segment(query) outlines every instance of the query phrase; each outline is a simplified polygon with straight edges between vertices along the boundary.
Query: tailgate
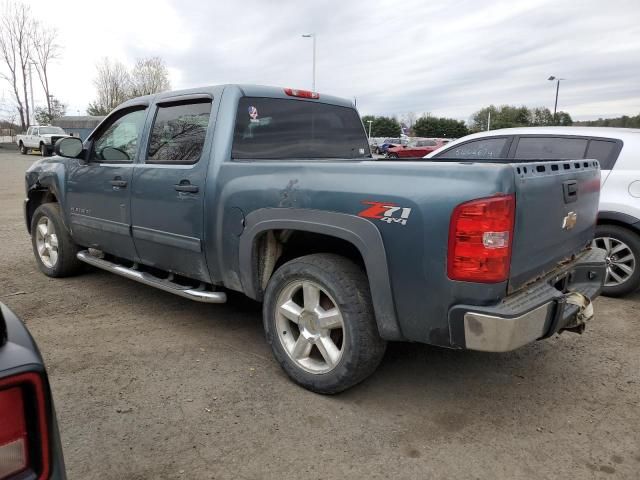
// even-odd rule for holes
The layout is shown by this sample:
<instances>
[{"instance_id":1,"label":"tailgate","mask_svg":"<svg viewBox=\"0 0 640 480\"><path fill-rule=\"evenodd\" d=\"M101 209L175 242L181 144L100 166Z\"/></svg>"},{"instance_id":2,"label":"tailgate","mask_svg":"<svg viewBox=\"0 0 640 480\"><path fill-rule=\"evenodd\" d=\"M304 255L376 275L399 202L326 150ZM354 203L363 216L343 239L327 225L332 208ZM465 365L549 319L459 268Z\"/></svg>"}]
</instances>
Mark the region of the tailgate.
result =
<instances>
[{"instance_id":1,"label":"tailgate","mask_svg":"<svg viewBox=\"0 0 640 480\"><path fill-rule=\"evenodd\" d=\"M553 270L558 263L570 258L584 249L593 239L598 209L600 186L600 173L599 164L592 160L563 161L552 161L530 162L513 165L516 183L516 212L509 284L509 291L517 290L525 284Z\"/></svg>"}]
</instances>

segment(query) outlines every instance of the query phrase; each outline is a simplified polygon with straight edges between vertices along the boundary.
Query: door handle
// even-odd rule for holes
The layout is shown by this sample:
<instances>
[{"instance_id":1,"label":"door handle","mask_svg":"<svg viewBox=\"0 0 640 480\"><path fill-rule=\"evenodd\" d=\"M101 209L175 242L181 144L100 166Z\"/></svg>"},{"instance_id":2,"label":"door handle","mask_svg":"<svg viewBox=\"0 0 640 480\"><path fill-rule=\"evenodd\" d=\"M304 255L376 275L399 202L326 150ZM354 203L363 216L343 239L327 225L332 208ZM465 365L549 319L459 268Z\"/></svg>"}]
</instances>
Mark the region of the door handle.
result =
<instances>
[{"instance_id":1,"label":"door handle","mask_svg":"<svg viewBox=\"0 0 640 480\"><path fill-rule=\"evenodd\" d=\"M112 180L111 179L110 184L115 187L119 187L123 188L127 186L127 181L119 179L120 178L116 178Z\"/></svg>"},{"instance_id":2,"label":"door handle","mask_svg":"<svg viewBox=\"0 0 640 480\"><path fill-rule=\"evenodd\" d=\"M181 192L196 193L199 191L199 187L195 185L190 184L188 181L182 181L178 184L175 184L174 187L175 190Z\"/></svg>"}]
</instances>

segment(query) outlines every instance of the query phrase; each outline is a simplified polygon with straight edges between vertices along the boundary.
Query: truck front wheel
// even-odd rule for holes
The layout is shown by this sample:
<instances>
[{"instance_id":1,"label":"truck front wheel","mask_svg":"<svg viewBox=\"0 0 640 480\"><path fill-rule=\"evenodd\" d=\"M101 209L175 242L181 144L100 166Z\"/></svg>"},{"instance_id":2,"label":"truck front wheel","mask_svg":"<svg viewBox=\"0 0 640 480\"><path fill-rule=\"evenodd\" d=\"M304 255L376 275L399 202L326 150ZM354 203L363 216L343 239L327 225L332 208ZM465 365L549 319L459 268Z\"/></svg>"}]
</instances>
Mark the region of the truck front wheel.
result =
<instances>
[{"instance_id":1,"label":"truck front wheel","mask_svg":"<svg viewBox=\"0 0 640 480\"><path fill-rule=\"evenodd\" d=\"M44 274L50 277L62 277L74 275L80 271L83 265L76 257L79 248L72 239L63 222L59 205L55 203L46 203L39 206L34 212L31 223L31 231L33 251L39 268Z\"/></svg>"},{"instance_id":2,"label":"truck front wheel","mask_svg":"<svg viewBox=\"0 0 640 480\"><path fill-rule=\"evenodd\" d=\"M374 372L384 355L386 344L379 336L374 316L367 277L359 266L344 257L332 254L314 254L295 259L282 265L272 276L267 286L263 308L263 319L266 336L275 357L287 374L298 384L316 393L331 394L340 392L360 382Z\"/></svg>"},{"instance_id":3,"label":"truck front wheel","mask_svg":"<svg viewBox=\"0 0 640 480\"><path fill-rule=\"evenodd\" d=\"M27 153L27 149L23 143L22 140L19 145L20 152L22 155L26 155Z\"/></svg>"}]
</instances>

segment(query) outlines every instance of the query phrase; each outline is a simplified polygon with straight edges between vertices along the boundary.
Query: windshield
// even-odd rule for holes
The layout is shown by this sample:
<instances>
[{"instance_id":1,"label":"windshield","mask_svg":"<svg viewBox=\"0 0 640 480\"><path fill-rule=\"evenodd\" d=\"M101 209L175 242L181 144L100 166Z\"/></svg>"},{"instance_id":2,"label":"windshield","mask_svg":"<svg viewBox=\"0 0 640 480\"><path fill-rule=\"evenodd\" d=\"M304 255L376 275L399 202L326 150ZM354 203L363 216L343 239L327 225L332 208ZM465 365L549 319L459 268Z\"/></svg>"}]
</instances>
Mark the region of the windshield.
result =
<instances>
[{"instance_id":1,"label":"windshield","mask_svg":"<svg viewBox=\"0 0 640 480\"><path fill-rule=\"evenodd\" d=\"M65 134L64 130L62 128L58 127L40 127L39 129L39 133L40 135L45 134Z\"/></svg>"}]
</instances>

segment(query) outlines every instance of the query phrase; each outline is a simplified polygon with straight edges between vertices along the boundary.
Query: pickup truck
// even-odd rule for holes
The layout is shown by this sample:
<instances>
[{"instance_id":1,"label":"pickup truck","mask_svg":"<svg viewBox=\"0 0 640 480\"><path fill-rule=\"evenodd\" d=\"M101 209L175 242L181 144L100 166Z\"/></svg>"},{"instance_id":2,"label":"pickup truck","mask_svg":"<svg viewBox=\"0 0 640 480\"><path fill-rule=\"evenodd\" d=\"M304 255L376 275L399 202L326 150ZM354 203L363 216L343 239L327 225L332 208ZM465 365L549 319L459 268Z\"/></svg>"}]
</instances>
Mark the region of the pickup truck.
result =
<instances>
[{"instance_id":1,"label":"pickup truck","mask_svg":"<svg viewBox=\"0 0 640 480\"><path fill-rule=\"evenodd\" d=\"M600 169L596 160L514 163L373 161L359 114L350 101L310 91L246 85L227 85L156 94L129 100L113 111L85 141L70 137L56 143L56 156L35 162L26 173L25 218L39 269L51 278L77 274L85 263L183 297L207 303L224 303L229 289L263 303L263 322L267 340L277 361L294 381L317 393L337 393L363 380L377 368L388 341L414 341L451 348L498 352L509 351L564 330L581 332L593 315L591 301L600 291L605 273L605 252L591 246L598 208Z\"/></svg>"},{"instance_id":2,"label":"pickup truck","mask_svg":"<svg viewBox=\"0 0 640 480\"><path fill-rule=\"evenodd\" d=\"M31 150L37 149L43 157L48 156L52 153L57 140L69 137L61 127L51 126L30 126L25 134L20 134L16 136L16 143L21 153L25 155Z\"/></svg>"}]
</instances>

